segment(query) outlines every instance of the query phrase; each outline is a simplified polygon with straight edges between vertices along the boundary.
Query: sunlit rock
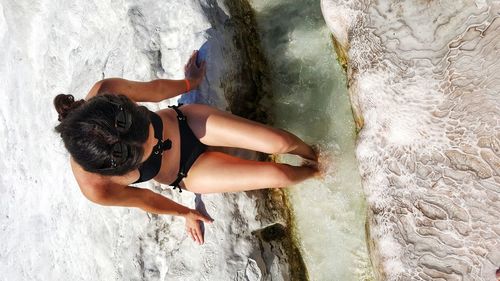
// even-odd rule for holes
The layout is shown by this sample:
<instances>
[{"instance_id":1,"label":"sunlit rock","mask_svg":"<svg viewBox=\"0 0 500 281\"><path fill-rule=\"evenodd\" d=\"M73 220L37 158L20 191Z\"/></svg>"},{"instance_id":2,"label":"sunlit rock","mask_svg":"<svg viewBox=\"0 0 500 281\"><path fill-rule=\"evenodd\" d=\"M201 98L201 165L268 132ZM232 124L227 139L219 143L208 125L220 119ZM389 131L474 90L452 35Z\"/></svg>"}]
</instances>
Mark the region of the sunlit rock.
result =
<instances>
[{"instance_id":1,"label":"sunlit rock","mask_svg":"<svg viewBox=\"0 0 500 281\"><path fill-rule=\"evenodd\" d=\"M223 194L197 195L187 192L179 193L153 182L143 183L141 187L150 188L182 204L209 214L215 221L212 225L204 225L205 245L196 245L186 233L183 218L161 215L152 215L138 209L100 206L88 201L81 193L70 170L68 154L54 130L58 120L51 100L59 93L73 94L77 98L83 98L95 82L103 78L116 77L144 81L160 78L184 79L183 67L192 52L208 42L206 80L200 90L186 94L182 101L207 103L224 110L237 108L239 114L247 114L259 99L246 103L244 93L251 91L254 85L249 80L258 75L250 68L235 20L222 1L125 1L59 1L0 1L0 71L1 75L0 130L1 172L0 179L0 271L4 280L290 280L290 270L285 242L288 236L287 220L281 216L282 206L269 199L271 193L258 191ZM282 236L270 238L268 228L265 236L253 234L273 223L279 223ZM145 104L153 110L163 108L176 101L170 100L157 104ZM262 111L254 111L257 118L262 116Z\"/></svg>"},{"instance_id":2,"label":"sunlit rock","mask_svg":"<svg viewBox=\"0 0 500 281\"><path fill-rule=\"evenodd\" d=\"M331 30L348 54L348 75L351 97L364 118L365 124L359 135L357 153L364 190L368 199L371 255L380 279L388 280L495 280L495 272L500 264L500 237L497 227L500 216L499 144L500 118L500 57L497 52L500 45L500 3L495 1L360 1L322 0L323 14Z\"/></svg>"}]
</instances>

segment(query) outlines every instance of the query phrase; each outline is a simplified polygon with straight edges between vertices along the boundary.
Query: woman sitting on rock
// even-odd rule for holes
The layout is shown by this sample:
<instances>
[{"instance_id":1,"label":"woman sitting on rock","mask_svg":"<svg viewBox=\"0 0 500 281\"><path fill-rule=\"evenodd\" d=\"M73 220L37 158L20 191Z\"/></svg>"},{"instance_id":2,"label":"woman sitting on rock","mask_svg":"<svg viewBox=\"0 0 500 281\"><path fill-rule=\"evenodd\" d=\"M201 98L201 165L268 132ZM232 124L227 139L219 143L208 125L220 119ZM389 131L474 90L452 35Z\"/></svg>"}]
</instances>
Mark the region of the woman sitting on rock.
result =
<instances>
[{"instance_id":1,"label":"woman sitting on rock","mask_svg":"<svg viewBox=\"0 0 500 281\"><path fill-rule=\"evenodd\" d=\"M284 164L246 160L211 150L212 146L242 148L271 154L280 153L291 153L316 162L317 156L311 147L291 133L241 118L205 105L193 104L173 107L153 112L135 102L156 102L176 96L198 86L204 76L205 66L203 61L199 67L195 63L196 51L185 66L186 80L170 80L160 79L148 82L137 82L115 78L105 79L96 83L84 100L75 101L72 95L57 95L53 101L61 122L56 128L69 152L72 170L83 194L90 200L101 205L114 206L137 207L151 213L183 216L186 220L186 230L197 243L203 243L203 235L200 229L199 221L211 222L209 218L148 189L136 188L128 185L153 179L162 183L197 193L232 192L293 185L315 175L318 169L308 166L297 167Z\"/></svg>"}]
</instances>

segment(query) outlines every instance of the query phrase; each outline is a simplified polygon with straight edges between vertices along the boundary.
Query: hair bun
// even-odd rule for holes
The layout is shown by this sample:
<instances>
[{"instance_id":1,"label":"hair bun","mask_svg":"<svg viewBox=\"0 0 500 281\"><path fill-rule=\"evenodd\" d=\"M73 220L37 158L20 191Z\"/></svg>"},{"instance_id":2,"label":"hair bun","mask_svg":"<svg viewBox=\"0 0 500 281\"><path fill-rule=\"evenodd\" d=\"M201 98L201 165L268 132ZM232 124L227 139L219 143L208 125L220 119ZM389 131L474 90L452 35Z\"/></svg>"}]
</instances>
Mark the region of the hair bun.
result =
<instances>
[{"instance_id":1,"label":"hair bun","mask_svg":"<svg viewBox=\"0 0 500 281\"><path fill-rule=\"evenodd\" d=\"M74 95L60 94L54 98L54 104L55 108L59 115L58 118L59 121L62 121L70 112L79 107L85 103L85 100L82 99L77 101L74 100Z\"/></svg>"}]
</instances>

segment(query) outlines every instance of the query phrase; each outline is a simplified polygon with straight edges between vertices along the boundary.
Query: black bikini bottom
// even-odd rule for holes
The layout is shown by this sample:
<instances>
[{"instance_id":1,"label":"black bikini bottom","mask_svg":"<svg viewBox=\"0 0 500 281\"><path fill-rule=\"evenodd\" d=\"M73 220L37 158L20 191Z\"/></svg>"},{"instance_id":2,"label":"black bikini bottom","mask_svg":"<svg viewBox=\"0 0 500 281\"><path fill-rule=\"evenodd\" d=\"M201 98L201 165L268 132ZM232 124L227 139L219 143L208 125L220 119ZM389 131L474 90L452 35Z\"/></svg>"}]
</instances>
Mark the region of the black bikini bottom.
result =
<instances>
[{"instance_id":1,"label":"black bikini bottom","mask_svg":"<svg viewBox=\"0 0 500 281\"><path fill-rule=\"evenodd\" d=\"M175 181L169 185L175 187L173 189L178 188L179 192L182 192L179 185L183 178L187 176L189 170L196 160L202 153L206 151L207 146L201 143L188 125L186 117L179 109L182 105L181 103L177 106L168 106L176 111L179 126L180 140L180 149L181 153L179 169L178 175Z\"/></svg>"}]
</instances>

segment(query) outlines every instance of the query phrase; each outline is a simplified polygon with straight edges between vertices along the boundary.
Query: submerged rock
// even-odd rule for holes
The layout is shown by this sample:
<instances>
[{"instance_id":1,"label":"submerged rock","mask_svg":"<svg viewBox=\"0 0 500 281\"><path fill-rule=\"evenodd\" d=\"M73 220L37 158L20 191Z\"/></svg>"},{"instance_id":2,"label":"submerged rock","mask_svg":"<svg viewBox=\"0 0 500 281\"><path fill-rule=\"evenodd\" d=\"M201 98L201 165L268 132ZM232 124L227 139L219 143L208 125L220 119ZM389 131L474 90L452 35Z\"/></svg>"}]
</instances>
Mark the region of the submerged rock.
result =
<instances>
[{"instance_id":1,"label":"submerged rock","mask_svg":"<svg viewBox=\"0 0 500 281\"><path fill-rule=\"evenodd\" d=\"M365 123L359 135L357 154L369 207L369 242L372 258L380 280L495 280L495 272L500 264L500 234L497 227L500 216L500 159L498 151L500 124L500 58L497 53L500 42L500 4L496 1L361 1L322 0L323 14L334 36L348 55L347 73L355 112L360 111Z\"/></svg>"}]
</instances>

